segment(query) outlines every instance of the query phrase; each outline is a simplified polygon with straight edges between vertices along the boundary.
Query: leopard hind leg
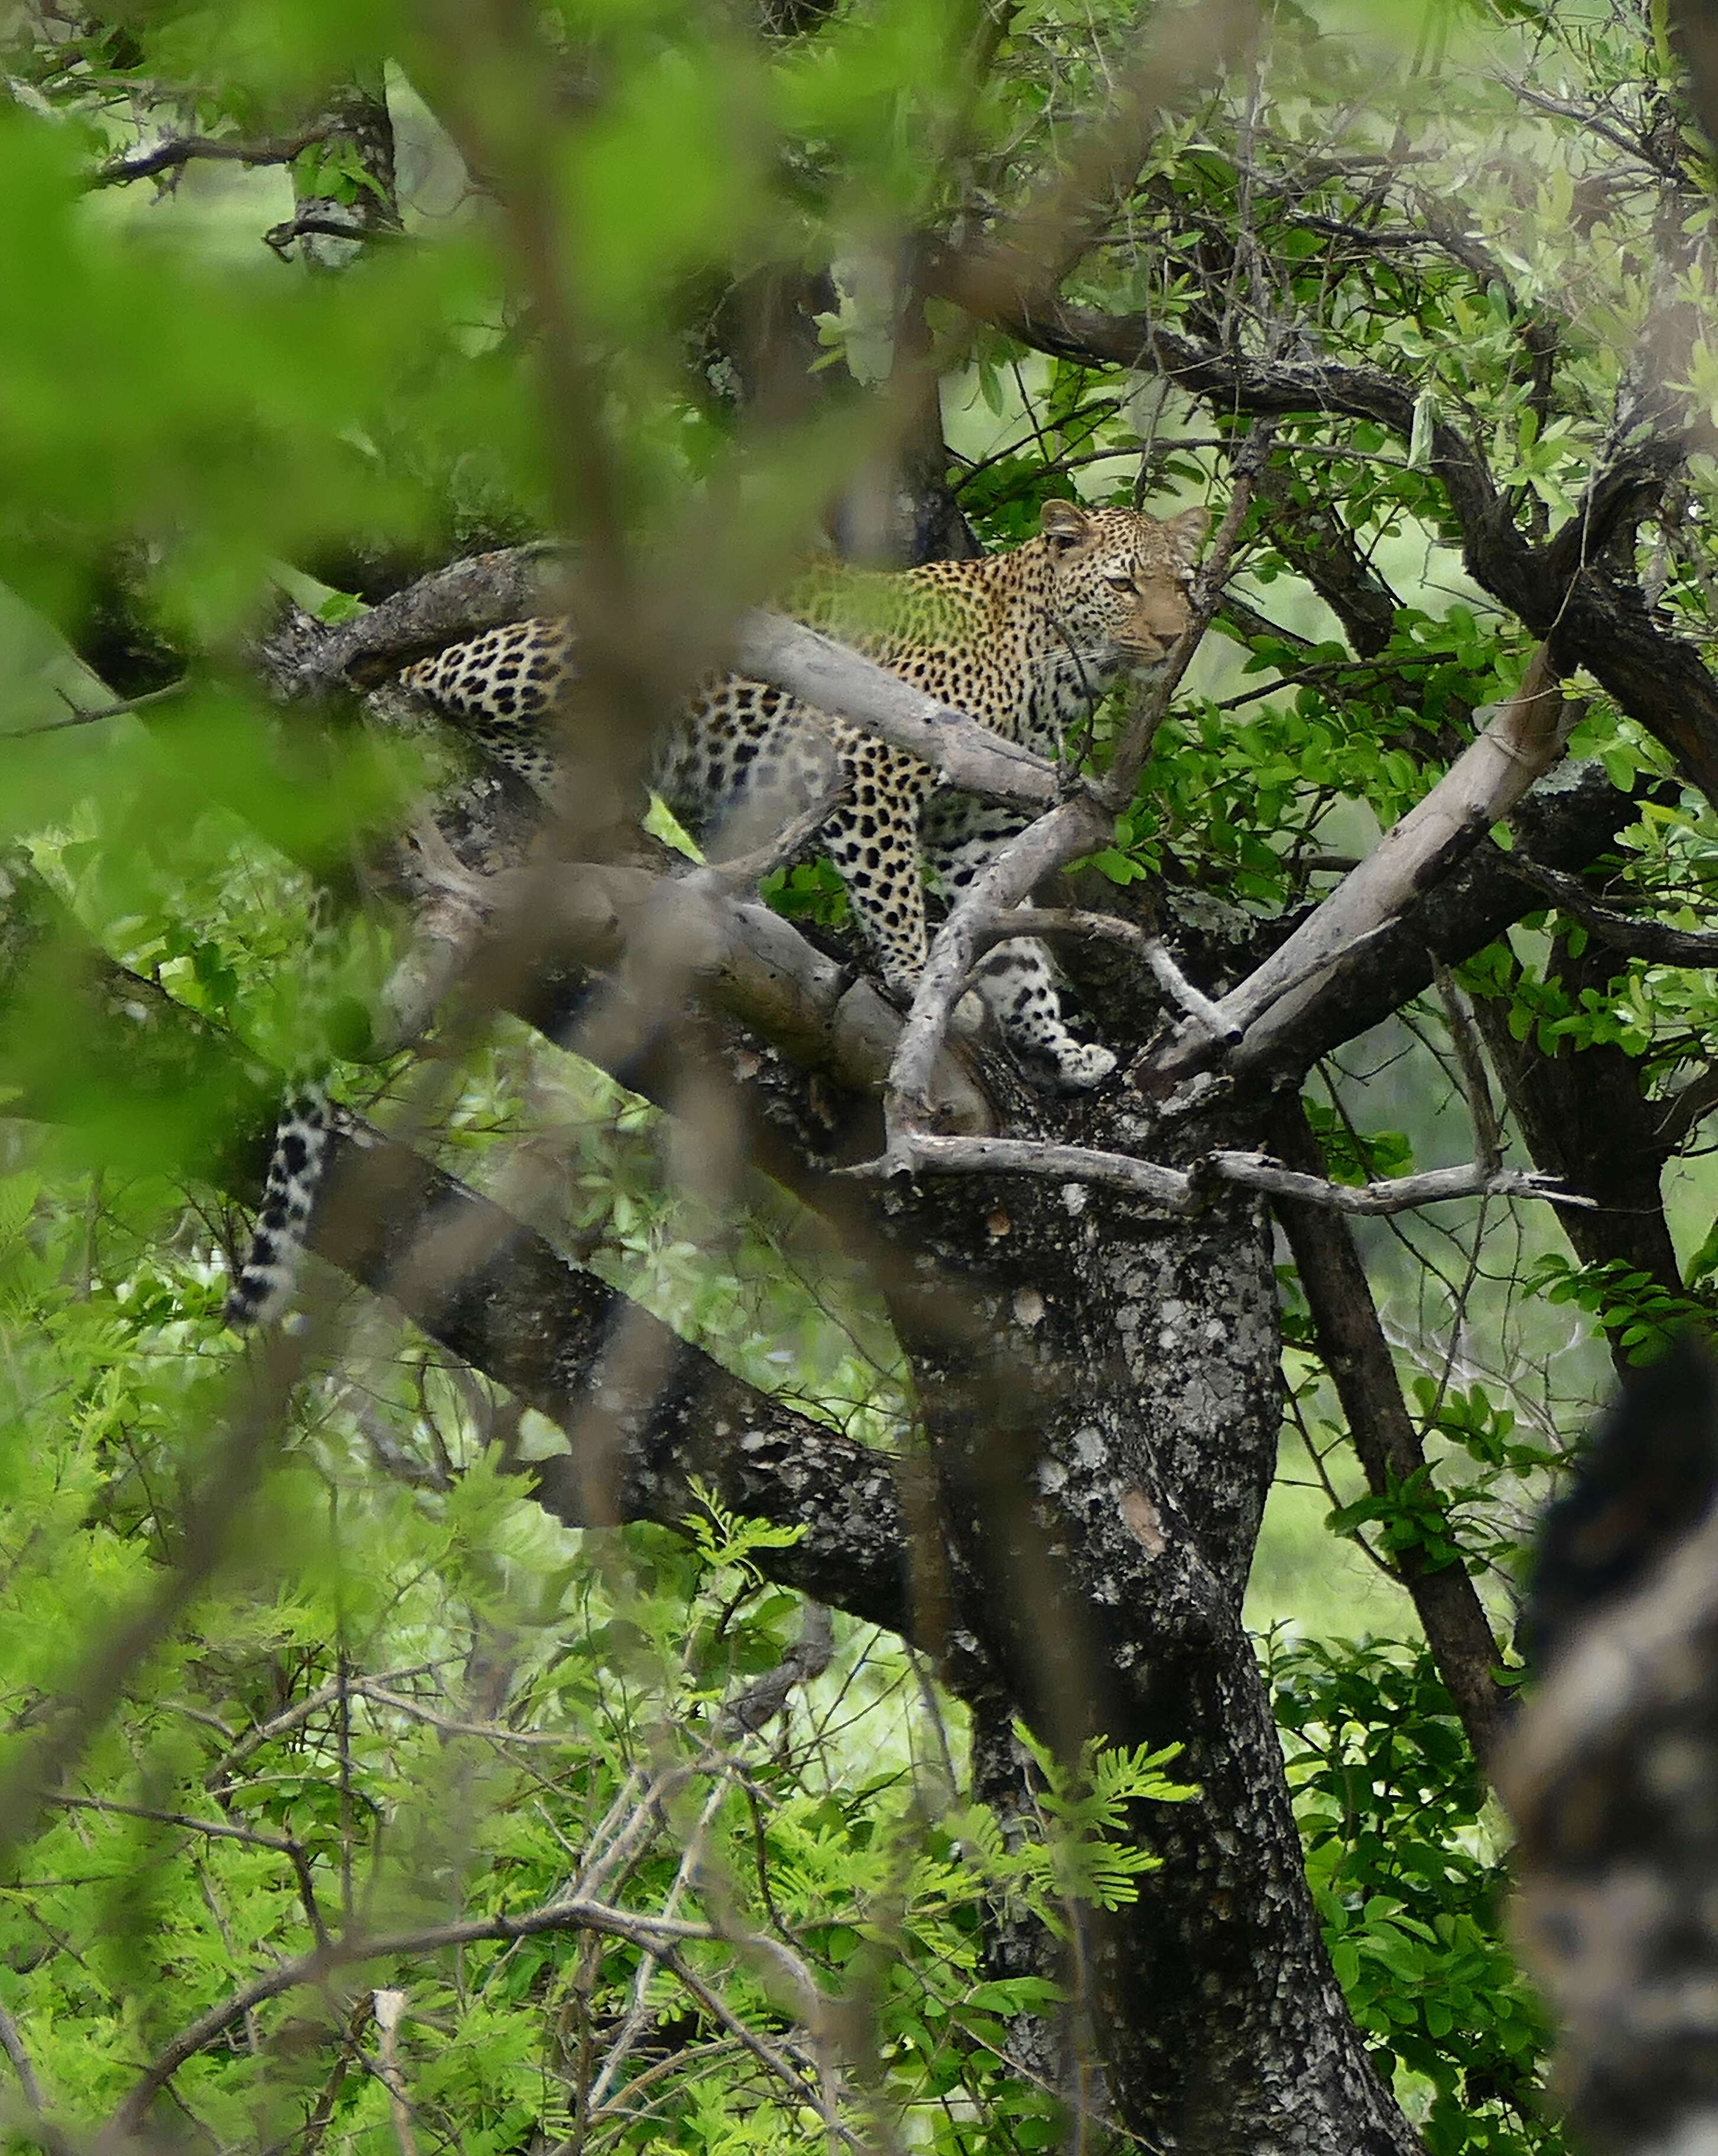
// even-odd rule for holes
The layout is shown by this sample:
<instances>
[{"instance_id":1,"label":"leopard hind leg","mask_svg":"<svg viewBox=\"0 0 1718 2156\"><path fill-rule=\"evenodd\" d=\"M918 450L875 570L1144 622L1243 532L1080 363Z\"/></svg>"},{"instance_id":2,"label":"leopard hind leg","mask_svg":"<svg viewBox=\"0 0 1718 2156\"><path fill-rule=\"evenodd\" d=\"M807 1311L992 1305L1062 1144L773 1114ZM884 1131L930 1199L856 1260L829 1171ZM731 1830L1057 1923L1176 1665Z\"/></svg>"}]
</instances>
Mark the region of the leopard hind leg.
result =
<instances>
[{"instance_id":1,"label":"leopard hind leg","mask_svg":"<svg viewBox=\"0 0 1718 2156\"><path fill-rule=\"evenodd\" d=\"M1015 1059L1029 1075L1044 1078L1058 1091L1078 1092L1092 1090L1110 1075L1116 1067L1116 1055L1101 1045L1081 1041L1064 1023L1058 976L1045 947L1036 938L1013 937L992 947L977 968L973 983Z\"/></svg>"}]
</instances>

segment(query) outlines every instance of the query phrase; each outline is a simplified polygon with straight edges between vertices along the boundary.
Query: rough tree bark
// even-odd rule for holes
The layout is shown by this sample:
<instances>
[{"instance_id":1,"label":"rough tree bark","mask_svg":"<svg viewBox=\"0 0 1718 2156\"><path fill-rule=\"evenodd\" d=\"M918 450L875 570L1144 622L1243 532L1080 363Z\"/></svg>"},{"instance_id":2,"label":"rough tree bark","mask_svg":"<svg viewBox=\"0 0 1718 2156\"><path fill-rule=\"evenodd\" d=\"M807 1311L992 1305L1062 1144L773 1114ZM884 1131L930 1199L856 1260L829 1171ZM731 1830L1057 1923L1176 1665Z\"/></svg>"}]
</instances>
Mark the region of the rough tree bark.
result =
<instances>
[{"instance_id":1,"label":"rough tree bark","mask_svg":"<svg viewBox=\"0 0 1718 2156\"><path fill-rule=\"evenodd\" d=\"M1029 1722L1069 1750L1087 1733L1125 1744L1181 1743L1201 1799L1136 1822L1164 1862L1137 1906L1099 1927L1090 1991L1117 2114L1157 2147L1177 2149L1409 2148L1415 2139L1375 2075L1340 1999L1310 1902L1268 1697L1238 1610L1274 1458L1280 1411L1275 1287L1260 1208L1239 1195L1220 1201L1199 1224L1168 1229L1113 1193L1004 1178L885 1193L879 1225L896 1256L889 1304L911 1363L942 1496L940 1517L979 1599L956 1614L1002 1665ZM1126 1149L1141 1142L1137 1113L1115 1104L1093 1111L1081 1138Z\"/></svg>"}]
</instances>

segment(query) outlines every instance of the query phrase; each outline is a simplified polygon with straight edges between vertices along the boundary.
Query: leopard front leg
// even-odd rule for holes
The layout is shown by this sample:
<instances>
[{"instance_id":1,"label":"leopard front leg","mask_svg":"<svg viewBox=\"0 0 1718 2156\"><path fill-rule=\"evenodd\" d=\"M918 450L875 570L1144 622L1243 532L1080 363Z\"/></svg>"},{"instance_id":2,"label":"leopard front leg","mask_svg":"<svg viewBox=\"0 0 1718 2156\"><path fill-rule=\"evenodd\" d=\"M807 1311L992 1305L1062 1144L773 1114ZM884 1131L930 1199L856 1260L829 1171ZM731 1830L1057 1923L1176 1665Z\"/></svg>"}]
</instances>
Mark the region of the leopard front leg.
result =
<instances>
[{"instance_id":1,"label":"leopard front leg","mask_svg":"<svg viewBox=\"0 0 1718 2156\"><path fill-rule=\"evenodd\" d=\"M835 735L849 792L820 830L817 844L827 853L848 891L856 922L878 956L885 983L897 1000L910 1004L921 979L926 952L926 915L919 855L919 815L936 780L931 769L905 752L843 726Z\"/></svg>"},{"instance_id":2,"label":"leopard front leg","mask_svg":"<svg viewBox=\"0 0 1718 2156\"><path fill-rule=\"evenodd\" d=\"M1091 1090L1114 1072L1117 1058L1107 1048L1080 1040L1064 1024L1055 968L1044 945L1035 938L1016 937L994 946L977 968L975 986L1013 1055L1028 1072L1045 1075L1059 1091ZM959 896L1002 847L1026 827L1028 818L945 789L933 794L920 819L921 846L951 901Z\"/></svg>"}]
</instances>

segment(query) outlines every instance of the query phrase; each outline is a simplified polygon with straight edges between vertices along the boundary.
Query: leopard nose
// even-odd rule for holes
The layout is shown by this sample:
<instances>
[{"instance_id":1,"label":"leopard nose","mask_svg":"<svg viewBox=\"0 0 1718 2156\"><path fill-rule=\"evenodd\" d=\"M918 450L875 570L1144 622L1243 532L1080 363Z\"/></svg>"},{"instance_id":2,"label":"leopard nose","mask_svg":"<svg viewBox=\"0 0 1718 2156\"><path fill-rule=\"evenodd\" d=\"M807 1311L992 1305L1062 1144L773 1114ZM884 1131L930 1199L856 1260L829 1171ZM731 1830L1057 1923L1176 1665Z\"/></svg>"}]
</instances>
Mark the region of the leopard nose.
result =
<instances>
[{"instance_id":1,"label":"leopard nose","mask_svg":"<svg viewBox=\"0 0 1718 2156\"><path fill-rule=\"evenodd\" d=\"M1139 642L1161 651L1167 650L1186 628L1187 618L1185 614L1177 614L1175 618L1167 619L1159 615L1150 619L1136 619L1133 633Z\"/></svg>"}]
</instances>

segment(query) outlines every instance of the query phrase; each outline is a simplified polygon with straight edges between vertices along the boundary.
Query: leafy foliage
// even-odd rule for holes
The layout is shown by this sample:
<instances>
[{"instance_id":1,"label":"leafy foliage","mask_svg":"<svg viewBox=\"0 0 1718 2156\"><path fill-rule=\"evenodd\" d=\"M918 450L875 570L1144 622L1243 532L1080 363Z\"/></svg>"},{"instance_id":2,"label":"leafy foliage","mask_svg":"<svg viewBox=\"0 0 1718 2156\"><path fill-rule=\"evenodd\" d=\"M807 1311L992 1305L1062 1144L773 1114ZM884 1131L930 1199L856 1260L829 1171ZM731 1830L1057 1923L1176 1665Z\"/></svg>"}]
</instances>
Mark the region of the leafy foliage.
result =
<instances>
[{"instance_id":1,"label":"leafy foliage","mask_svg":"<svg viewBox=\"0 0 1718 2156\"><path fill-rule=\"evenodd\" d=\"M246 1375L218 1312L243 1224L223 1173L303 1046L311 873L386 885L382 840L408 823L444 748L281 713L246 660L283 588L327 623L352 619L419 572L498 543L565 536L614 545L641 590L668 680L734 608L778 586L835 492L903 429L878 393L915 365L921 327L941 387L951 500L991 545L1022 541L1044 502L1213 500L1220 506L1241 421L1139 367L1040 349L914 290L896 273L921 243L956 254L1033 195L1130 64L1132 10L1110 1L778 0L746 24L654 1L408 9L387 0L128 6L115 23L53 8L12 11L0 153L7 308L0 327L1 838L63 908L15 979L8 941L0 1124L0 1768L22 1771L124 1626L187 1577L198 1503L244 1422ZM1090 1908L1126 1911L1160 1859L1141 1824L1184 1789L1172 1751L1099 1746L1063 1768L1021 1731L1033 1807L1003 1828L954 1757L962 1717L906 1650L846 1621L761 1734L733 1718L804 1639L798 1600L763 1575L777 1532L700 1493L679 1532L551 1526L521 1476L559 1441L538 1421L365 1306L336 1373L257 1433L247 1504L61 1773L4 1822L0 1981L49 2110L69 2130L96 2125L197 2018L297 1964L176 2062L164 2116L222 2146L803 2146L829 2128L817 2014L859 2002L872 2034L854 2114L949 2152L1054 2146L1064 2122L1023 2058L1069 2002L988 1958L1016 1917L1069 1939ZM1422 798L1520 682L1535 639L1469 572L1449 429L1483 456L1500 522L1526 547L1579 530L1594 475L1654 427L1718 413L1718 361L1691 331L1712 285L1707 153L1680 107L1657 16L1622 6L1281 8L1253 67L1170 99L1136 175L1062 288L1074 305L1254 362L1373 372L1403 391L1397 423L1305 403L1278 419L1218 634L1162 730L1113 842L1085 865L1214 947L1284 927ZM1266 1645L1310 1868L1333 1959L1356 2015L1437 2151L1554 2149L1536 2090L1546 2031L1503 1942L1496 1825L1446 1697L1418 1641L1345 1643L1356 1625L1336 1556L1473 1577L1505 1632L1528 1521L1607 1376L1605 1342L1646 1359L1689 1320L1710 1316L1718 1194L1696 1144L1717 1008L1708 968L1672 965L1550 900L1335 1059L1308 1091L1309 1121L1330 1178L1349 1187L1464 1155L1474 1143L1470 1061L1516 1151L1531 1141L1505 1081L1623 1067L1650 1142L1681 1149L1671 1264L1509 1216L1490 1201L1363 1246L1423 1466L1365 1481L1298 1283L1285 1278L1290 1415L1308 1443L1319 1517L1294 1548L1298 1635ZM763 1389L878 1447L910 1449L912 1381L862 1263L758 1177L724 1214L639 1099L512 1024L397 1051L382 1020L402 953L382 907L342 932L341 1098L405 1129L480 1186L500 1189L527 1141L551 1233L582 1263ZM1627 797L1611 851L1587 875L1592 904L1695 932L1710 925L1714 809L1637 715L1589 694L1568 751ZM140 1107L92 1043L86 939L256 1060L250 1097L187 1067L183 1083ZM1693 649L1715 624L1710 459L1685 461L1606 568ZM766 895L790 919L838 940L845 902L826 864L782 869ZM783 291L813 321L818 363L787 393L756 349ZM306 208L387 213L349 260L320 255L292 218ZM340 111L364 98L392 126L397 185ZM1100 767L1117 704L1069 756ZM552 1911L578 1883L610 1928ZM400 1989L403 2025L378 2018L377 1991Z\"/></svg>"},{"instance_id":2,"label":"leafy foliage","mask_svg":"<svg viewBox=\"0 0 1718 2156\"><path fill-rule=\"evenodd\" d=\"M1537 2076L1548 2034L1542 2010L1518 1972L1501 1929L1509 1878L1497 1847L1497 1824L1447 1696L1423 1649L1274 1640L1267 1655L1316 1898L1336 1970L1385 2071L1395 2074L1433 2152L1479 2149L1515 2152L1558 2148L1561 2139L1546 2116Z\"/></svg>"},{"instance_id":3,"label":"leafy foliage","mask_svg":"<svg viewBox=\"0 0 1718 2156\"><path fill-rule=\"evenodd\" d=\"M804 1984L873 2001L880 2047L874 2100L921 2123L927 2147L962 2147L950 2108L980 2103L1033 2147L1054 2137L1050 2099L1014 2082L1004 2059L1010 2020L1052 2004L1042 1981L987 1975L980 1915L988 1901L1060 1922L1076 1902L1126 1901L1146 1858L1116 1837L1131 1799L1174 1800L1159 1761L1096 1751L1077 1784L1046 1763L1042 1826L1007 1840L982 1807L927 1807L951 1739L897 1650L844 1625L832 1673L776 1734L745 1740L724 1711L789 1650L798 1610L751 1562L782 1536L703 1498L681 1536L650 1529L589 1543L550 1526L480 1445L469 1385L421 1358L315 1399L300 1449L265 1473L242 1589L207 1595L28 1839L0 1907L1 1991L56 2115L94 2123L128 2096L142 2061L210 2011L225 2017L176 2077L177 2102L224 2143L296 2130L308 2117L365 2147L389 2142L390 2092L373 2071L377 1986L405 1994L398 2056L418 2131L501 2148L544 2120L598 2147L771 2148L792 2143L816 2071L787 2041ZM44 1199L39 1176L20 1171L0 1186L0 1248L8 1308L30 1311L6 1385L5 1510L13 1522L2 1625L11 1762L31 1743L30 1720L177 1541L183 1429L221 1386L170 1270L103 1281L100 1258L118 1231L98 1193L86 1214ZM366 1422L412 1395L456 1476L435 1486L379 1482L365 1461ZM606 1932L553 1914L571 1896L603 1903ZM244 2010L233 1987L262 1979Z\"/></svg>"}]
</instances>

